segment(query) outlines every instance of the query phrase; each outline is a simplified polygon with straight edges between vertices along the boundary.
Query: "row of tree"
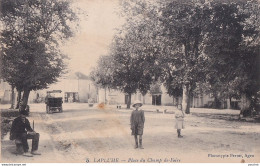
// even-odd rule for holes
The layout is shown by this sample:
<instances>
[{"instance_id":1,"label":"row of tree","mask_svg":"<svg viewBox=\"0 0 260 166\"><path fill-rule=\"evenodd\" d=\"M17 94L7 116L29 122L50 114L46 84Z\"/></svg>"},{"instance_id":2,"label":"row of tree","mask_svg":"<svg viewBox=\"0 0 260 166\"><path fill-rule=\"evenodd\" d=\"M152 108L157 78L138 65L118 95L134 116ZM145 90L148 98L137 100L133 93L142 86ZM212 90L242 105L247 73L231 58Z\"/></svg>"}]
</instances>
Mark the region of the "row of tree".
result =
<instances>
[{"instance_id":1,"label":"row of tree","mask_svg":"<svg viewBox=\"0 0 260 166\"><path fill-rule=\"evenodd\" d=\"M60 77L64 72L66 66L64 62L65 55L61 53L59 47L65 39L72 37L74 29L73 29L75 21L77 21L77 17L75 13L72 9L70 1L50 0L0 0L0 14L1 32L0 37L1 47L0 68L1 78L8 82L12 87L12 89L16 88L18 92L18 103L22 101L21 109L25 109L27 104L30 91L46 88L50 84L56 82L58 77Z\"/></svg>"},{"instance_id":2,"label":"row of tree","mask_svg":"<svg viewBox=\"0 0 260 166\"><path fill-rule=\"evenodd\" d=\"M170 96L182 96L183 100L182 105L186 113L190 113L190 98L199 93L212 93L216 101L225 98L239 98L247 104L242 105L242 111L252 110L256 108L257 99L259 94L260 82L259 78L260 74L259 65L260 52L259 48L260 6L259 2L255 0L239 1L230 1L226 2L220 1L188 0L158 1L130 0L121 2L122 12L127 21L119 30L115 36L110 49L110 54L100 58L97 68L92 71L92 79L99 85L106 88L111 88L120 90L130 96L138 90L144 95L148 92L153 83L158 81L163 82ZM132 101L128 100L128 109Z\"/></svg>"}]
</instances>

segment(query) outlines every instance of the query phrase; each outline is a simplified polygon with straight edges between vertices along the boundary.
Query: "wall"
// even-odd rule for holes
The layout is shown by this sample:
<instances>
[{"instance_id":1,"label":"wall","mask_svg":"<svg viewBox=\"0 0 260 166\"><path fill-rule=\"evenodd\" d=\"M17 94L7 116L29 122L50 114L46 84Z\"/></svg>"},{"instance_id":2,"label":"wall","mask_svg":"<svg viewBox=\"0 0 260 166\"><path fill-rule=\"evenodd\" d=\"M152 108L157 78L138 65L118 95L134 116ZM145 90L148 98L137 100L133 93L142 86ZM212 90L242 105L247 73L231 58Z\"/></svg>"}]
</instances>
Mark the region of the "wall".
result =
<instances>
[{"instance_id":1,"label":"wall","mask_svg":"<svg viewBox=\"0 0 260 166\"><path fill-rule=\"evenodd\" d=\"M3 79L0 79L0 103L3 104L10 104L11 102L11 96L12 90L11 92L11 87L8 83L3 81ZM16 105L16 101L17 93L16 88L14 91L15 103Z\"/></svg>"},{"instance_id":2,"label":"wall","mask_svg":"<svg viewBox=\"0 0 260 166\"><path fill-rule=\"evenodd\" d=\"M100 103L105 102L103 103L107 102L107 104L125 104L125 94L117 90L107 89L99 88L98 93L98 102ZM152 104L152 94L148 93L144 96L139 92L132 94L131 99L132 104L135 100L139 100L145 104L150 105ZM162 105L173 105L173 98L168 95L165 88L162 88L162 95L161 99Z\"/></svg>"},{"instance_id":3,"label":"wall","mask_svg":"<svg viewBox=\"0 0 260 166\"><path fill-rule=\"evenodd\" d=\"M173 97L169 96L169 94L168 94L166 89L162 84L161 88L162 92L161 102L162 100L162 105L174 105L173 101Z\"/></svg>"},{"instance_id":4,"label":"wall","mask_svg":"<svg viewBox=\"0 0 260 166\"><path fill-rule=\"evenodd\" d=\"M107 93L107 99L106 97L107 101L107 104L124 104L125 100L125 94L119 91L111 89L108 89L106 95Z\"/></svg>"},{"instance_id":5,"label":"wall","mask_svg":"<svg viewBox=\"0 0 260 166\"><path fill-rule=\"evenodd\" d=\"M35 101L37 97L37 92L39 96L45 98L47 91L57 90L61 90L62 92L63 100L64 102L65 93L68 92L74 92L78 93L79 97L79 102L88 102L89 99L92 98L94 103L95 102L97 101L97 90L95 86L93 85L92 81L83 79L62 79L55 83L50 85L48 89L33 91L30 94L29 101L30 103L35 102Z\"/></svg>"}]
</instances>

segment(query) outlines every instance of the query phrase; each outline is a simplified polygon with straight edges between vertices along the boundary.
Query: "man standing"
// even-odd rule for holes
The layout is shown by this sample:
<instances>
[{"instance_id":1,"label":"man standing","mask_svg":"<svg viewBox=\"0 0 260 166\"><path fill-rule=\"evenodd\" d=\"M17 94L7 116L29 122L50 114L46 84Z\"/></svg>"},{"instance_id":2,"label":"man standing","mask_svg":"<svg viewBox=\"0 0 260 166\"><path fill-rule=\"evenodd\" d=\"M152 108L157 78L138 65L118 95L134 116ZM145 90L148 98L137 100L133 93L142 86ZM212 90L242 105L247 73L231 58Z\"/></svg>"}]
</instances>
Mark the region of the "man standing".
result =
<instances>
[{"instance_id":1,"label":"man standing","mask_svg":"<svg viewBox=\"0 0 260 166\"><path fill-rule=\"evenodd\" d=\"M29 120L26 117L27 113L25 110L21 110L20 112L20 116L14 119L14 121L13 121L10 133L10 140L16 140L16 141L21 143L22 144L24 153L23 154L24 156L31 157L34 155L39 155L41 154L37 152L38 148L39 140L39 133L37 133L31 128ZM32 154L28 153L29 148L27 139L32 139L32 146L31 153Z\"/></svg>"}]
</instances>

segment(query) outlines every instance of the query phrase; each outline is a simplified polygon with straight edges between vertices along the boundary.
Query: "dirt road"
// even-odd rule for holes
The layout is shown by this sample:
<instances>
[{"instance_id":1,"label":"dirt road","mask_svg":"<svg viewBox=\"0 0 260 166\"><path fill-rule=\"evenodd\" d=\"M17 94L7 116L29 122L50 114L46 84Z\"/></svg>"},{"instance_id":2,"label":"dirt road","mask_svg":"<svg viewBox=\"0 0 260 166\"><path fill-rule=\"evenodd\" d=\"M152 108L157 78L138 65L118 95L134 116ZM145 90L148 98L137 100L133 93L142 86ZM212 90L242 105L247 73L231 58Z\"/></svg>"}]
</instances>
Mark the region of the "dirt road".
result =
<instances>
[{"instance_id":1,"label":"dirt road","mask_svg":"<svg viewBox=\"0 0 260 166\"><path fill-rule=\"evenodd\" d=\"M14 142L9 140L9 134L2 141L1 162L17 162L21 163L42 162L141 162L238 162L260 162L260 150L259 146L260 142L260 132L259 123L253 123L233 121L211 118L204 116L205 110L201 109L193 109L192 112L200 113L200 116L193 114L185 116L185 124L186 128L183 131L184 138L178 140L174 126L175 122L173 113L175 108L174 108L166 114L154 112L145 112L146 119L143 140L144 149L134 149L134 139L130 134L130 128L129 119L131 111L123 109L119 110L111 108L99 109L95 106L89 108L87 104L64 104L64 113L45 114L45 104L33 104L31 107L31 116L28 118L32 124L33 119L35 126L35 130L40 133L40 140L39 151L43 154L40 156L28 157L12 154L15 150ZM232 115L236 115L236 111L226 112L222 110L217 110L211 114ZM31 148L31 141L29 141L30 146Z\"/></svg>"}]
</instances>

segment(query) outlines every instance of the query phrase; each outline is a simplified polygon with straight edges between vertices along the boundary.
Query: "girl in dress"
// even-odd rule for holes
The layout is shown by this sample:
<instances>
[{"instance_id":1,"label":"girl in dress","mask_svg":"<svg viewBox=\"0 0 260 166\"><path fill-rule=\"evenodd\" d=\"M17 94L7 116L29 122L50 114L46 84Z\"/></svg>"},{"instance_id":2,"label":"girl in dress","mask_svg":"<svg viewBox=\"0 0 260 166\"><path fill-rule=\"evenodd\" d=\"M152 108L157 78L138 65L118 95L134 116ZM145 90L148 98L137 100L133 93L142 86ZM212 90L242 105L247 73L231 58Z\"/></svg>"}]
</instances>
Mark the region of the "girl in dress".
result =
<instances>
[{"instance_id":1,"label":"girl in dress","mask_svg":"<svg viewBox=\"0 0 260 166\"><path fill-rule=\"evenodd\" d=\"M176 124L175 127L177 130L178 138L182 138L183 136L181 134L181 129L184 129L184 113L182 109L182 105L180 104L176 107L178 108L176 112L175 113Z\"/></svg>"}]
</instances>

